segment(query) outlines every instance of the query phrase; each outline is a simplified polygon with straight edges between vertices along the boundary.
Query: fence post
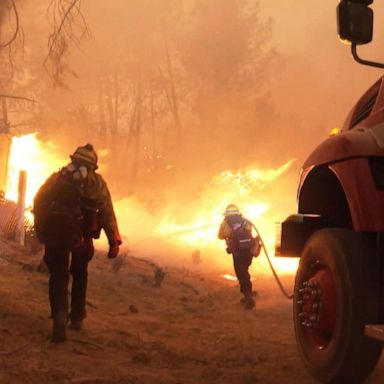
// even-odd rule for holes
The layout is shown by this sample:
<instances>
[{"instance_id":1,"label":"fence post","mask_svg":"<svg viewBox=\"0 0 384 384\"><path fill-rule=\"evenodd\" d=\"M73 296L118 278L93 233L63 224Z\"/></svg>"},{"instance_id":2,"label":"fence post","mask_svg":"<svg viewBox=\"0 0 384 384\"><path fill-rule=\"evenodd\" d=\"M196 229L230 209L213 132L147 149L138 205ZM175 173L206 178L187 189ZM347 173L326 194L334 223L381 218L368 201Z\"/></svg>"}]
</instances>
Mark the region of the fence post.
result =
<instances>
[{"instance_id":1,"label":"fence post","mask_svg":"<svg viewBox=\"0 0 384 384\"><path fill-rule=\"evenodd\" d=\"M18 195L17 210L17 225L15 235L15 239L19 244L24 246L25 240L25 209L26 187L27 175L26 171L22 170L19 173Z\"/></svg>"}]
</instances>

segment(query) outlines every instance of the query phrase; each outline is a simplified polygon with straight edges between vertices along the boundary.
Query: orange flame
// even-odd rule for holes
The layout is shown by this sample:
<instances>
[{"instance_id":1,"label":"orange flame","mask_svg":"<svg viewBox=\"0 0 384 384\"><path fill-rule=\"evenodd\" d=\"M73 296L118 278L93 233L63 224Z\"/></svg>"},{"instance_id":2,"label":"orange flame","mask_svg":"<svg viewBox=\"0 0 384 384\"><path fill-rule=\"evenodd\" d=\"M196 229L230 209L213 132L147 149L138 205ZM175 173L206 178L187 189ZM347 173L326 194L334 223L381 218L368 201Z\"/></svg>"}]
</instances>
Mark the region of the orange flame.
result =
<instances>
[{"instance_id":1,"label":"orange flame","mask_svg":"<svg viewBox=\"0 0 384 384\"><path fill-rule=\"evenodd\" d=\"M339 128L333 128L329 133L330 136L334 136L339 134L341 133L341 129Z\"/></svg>"},{"instance_id":2,"label":"orange flame","mask_svg":"<svg viewBox=\"0 0 384 384\"><path fill-rule=\"evenodd\" d=\"M281 180L284 173L289 170L293 161L289 161L275 169L264 169L254 168L236 172L226 171L213 176L197 198L180 206L164 202L164 208L157 214L150 213L146 207L136 199L131 197L116 201L114 205L120 228L126 244L134 254L147 256L156 258L160 253L166 254L166 261L177 261L177 257L183 259L197 249L201 250L203 267L214 264L232 268L231 259L225 253L225 245L216 237L223 211L228 204L235 203L241 208L242 213L256 225L271 256L273 252L275 237L275 222L286 216L278 202L287 192L282 187L274 188L272 195L269 186L276 180ZM8 182L6 198L17 201L19 170L27 171L27 186L26 207L31 206L35 193L49 175L67 163L68 159L59 156L57 147L52 143L44 143L38 140L36 134L31 134L13 138L9 163ZM297 259L284 259L280 258L273 261L279 273L294 273L297 267ZM258 272L270 273L268 265L264 257L260 257L253 263Z\"/></svg>"},{"instance_id":3,"label":"orange flame","mask_svg":"<svg viewBox=\"0 0 384 384\"><path fill-rule=\"evenodd\" d=\"M214 176L209 184L204 190L199 200L193 204L195 214L187 216L183 223L178 222L172 217L168 216L161 222L158 228L159 235L180 246L205 248L205 253L212 254L223 254L225 247L222 241L218 240L217 234L224 208L230 203L234 203L240 207L243 215L252 221L258 229L270 256L280 273L295 273L298 263L297 259L279 258L274 258L275 226L271 209L276 201L269 201L264 198L258 197L261 191L278 178L289 169L293 161L291 160L276 169L253 169L237 172L226 171ZM265 258L260 257L256 263L259 272L269 272L269 268Z\"/></svg>"},{"instance_id":4,"label":"orange flame","mask_svg":"<svg viewBox=\"0 0 384 384\"><path fill-rule=\"evenodd\" d=\"M36 138L36 133L33 133L18 137L13 137L11 147L9 162L6 194L6 198L17 202L18 194L18 186L19 172L22 170L27 171L26 207L32 206L33 198L39 188L50 174L64 164L66 160L57 156L57 149L54 144L49 142L43 143Z\"/></svg>"}]
</instances>

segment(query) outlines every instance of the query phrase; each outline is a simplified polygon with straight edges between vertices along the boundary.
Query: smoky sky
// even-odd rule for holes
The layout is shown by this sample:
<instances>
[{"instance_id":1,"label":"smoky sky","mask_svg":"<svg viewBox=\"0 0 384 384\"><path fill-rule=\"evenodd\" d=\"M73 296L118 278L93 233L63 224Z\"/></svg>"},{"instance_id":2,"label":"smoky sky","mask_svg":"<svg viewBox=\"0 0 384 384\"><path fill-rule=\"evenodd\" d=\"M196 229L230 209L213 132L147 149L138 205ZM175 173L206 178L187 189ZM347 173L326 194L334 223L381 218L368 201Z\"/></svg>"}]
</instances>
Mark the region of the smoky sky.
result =
<instances>
[{"instance_id":1,"label":"smoky sky","mask_svg":"<svg viewBox=\"0 0 384 384\"><path fill-rule=\"evenodd\" d=\"M355 62L350 53L350 47L341 43L338 39L337 34L336 8L339 1L329 1L300 0L293 3L282 0L262 0L261 8L265 16L273 18L273 42L276 48L281 55L282 64L280 70L276 72L273 83L270 89L272 97L280 112L286 116L290 116L297 123L296 130L303 139L301 144L305 146L307 151L328 134L329 130L335 127L341 127L346 116L363 92L377 79L383 74L381 70L361 65ZM384 6L382 2L375 1L373 7L375 14L375 21L374 40L369 46L359 47L360 55L368 59L384 60ZM295 127L285 127L291 134L295 132Z\"/></svg>"},{"instance_id":2,"label":"smoky sky","mask_svg":"<svg viewBox=\"0 0 384 384\"><path fill-rule=\"evenodd\" d=\"M297 171L307 155L319 142L326 138L332 128L341 126L346 116L362 93L382 74L381 70L362 66L353 61L349 47L340 43L337 37L336 14L337 1L300 0L293 3L285 0L259 0L257 17L261 27L256 32L268 34L268 48L274 51L274 63L266 60L264 66L259 65L255 74L265 78L257 107L251 112L252 104L225 115L232 101L228 94L219 102L215 95L202 101L200 106L191 105L188 114L180 107L185 131L195 133L188 138L191 148L185 148L175 161L183 162L186 157L190 166L214 173L223 169L240 167L248 164L275 167L295 157ZM17 82L13 92L39 97L38 118L34 120L35 126L49 139L60 142L67 154L81 142L91 139L96 125L98 98L104 97L97 88L101 81L117 68L122 71L136 61L140 45L145 45L146 32L153 27L156 14L165 10L164 4L177 4L178 11L193 15L199 12L199 5L210 2L186 0L180 2L154 1L155 7L150 7L151 1L133 1L128 4L119 0L109 1L83 1L83 12L90 30L90 37L71 46L67 64L73 75L69 75L68 89L50 88L42 63L50 28L46 12L47 2L20 2L20 13L25 35L25 50L13 59ZM201 66L203 61L190 60L183 36L178 36L176 45L170 47L176 75L180 75L177 92L181 93L186 83L196 84L191 67L195 64ZM375 36L373 44L360 48L361 55L370 59L384 59L384 33L380 27L384 20L384 4L376 0L373 7L375 11ZM187 32L193 29L223 28L214 18L222 11L219 2L212 1L216 8L206 8L211 14L200 14L200 24L181 26L174 22L168 26L169 33ZM128 101L134 87L123 85L126 109L121 108L120 129L128 129L132 101ZM220 59L229 62L242 54L242 46L234 43L227 56ZM193 113L205 109L211 111L203 126ZM156 61L159 57L144 54L146 62ZM91 123L84 129L86 113L92 116ZM169 130L170 121L161 122L163 131ZM180 103L187 104L192 97L189 93ZM205 156L209 160L199 164L198 159ZM174 154L178 149L177 145L167 151ZM189 73L180 65L189 64ZM118 152L125 150L120 141ZM224 114L227 121L218 121ZM148 146L143 138L141 145ZM152 11L153 17L145 16ZM166 67L163 61L163 72Z\"/></svg>"}]
</instances>

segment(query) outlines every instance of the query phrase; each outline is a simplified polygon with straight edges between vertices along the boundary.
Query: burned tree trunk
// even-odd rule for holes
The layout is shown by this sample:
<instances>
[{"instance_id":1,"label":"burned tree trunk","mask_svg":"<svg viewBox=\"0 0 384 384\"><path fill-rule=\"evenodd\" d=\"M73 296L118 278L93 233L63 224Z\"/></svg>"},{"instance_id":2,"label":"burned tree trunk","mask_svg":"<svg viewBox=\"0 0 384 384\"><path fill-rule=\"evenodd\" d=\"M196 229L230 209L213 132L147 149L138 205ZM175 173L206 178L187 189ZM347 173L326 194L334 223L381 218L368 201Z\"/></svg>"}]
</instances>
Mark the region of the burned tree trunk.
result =
<instances>
[{"instance_id":1,"label":"burned tree trunk","mask_svg":"<svg viewBox=\"0 0 384 384\"><path fill-rule=\"evenodd\" d=\"M123 161L123 168L125 173L125 177L129 178L131 185L128 192L132 193L138 175L140 155L140 140L142 120L142 79L140 77L136 85L136 92L134 104L130 119L130 123L125 145Z\"/></svg>"},{"instance_id":2,"label":"burned tree trunk","mask_svg":"<svg viewBox=\"0 0 384 384\"><path fill-rule=\"evenodd\" d=\"M132 178L133 185L137 179L139 169L140 153L141 132L142 118L142 80L141 75L138 82L137 103L137 109L135 123L134 134L134 138L135 142L133 155Z\"/></svg>"},{"instance_id":3,"label":"burned tree trunk","mask_svg":"<svg viewBox=\"0 0 384 384\"><path fill-rule=\"evenodd\" d=\"M98 102L99 122L99 133L100 141L104 143L106 142L107 138L107 131L105 115L104 104L104 97L103 88L104 87L100 86L98 92Z\"/></svg>"},{"instance_id":4,"label":"burned tree trunk","mask_svg":"<svg viewBox=\"0 0 384 384\"><path fill-rule=\"evenodd\" d=\"M164 32L164 42L166 58L167 70L168 77L169 81L170 93L170 97L168 97L170 109L174 117L176 127L179 137L181 133L181 127L179 115L178 101L175 87L173 69L170 55L168 41Z\"/></svg>"},{"instance_id":5,"label":"burned tree trunk","mask_svg":"<svg viewBox=\"0 0 384 384\"><path fill-rule=\"evenodd\" d=\"M118 159L116 158L118 141L119 140L118 133L119 102L119 91L118 76L116 72L111 80L111 78L107 78L106 91L106 97L108 116L108 123L109 145L110 149L113 160L117 161Z\"/></svg>"}]
</instances>

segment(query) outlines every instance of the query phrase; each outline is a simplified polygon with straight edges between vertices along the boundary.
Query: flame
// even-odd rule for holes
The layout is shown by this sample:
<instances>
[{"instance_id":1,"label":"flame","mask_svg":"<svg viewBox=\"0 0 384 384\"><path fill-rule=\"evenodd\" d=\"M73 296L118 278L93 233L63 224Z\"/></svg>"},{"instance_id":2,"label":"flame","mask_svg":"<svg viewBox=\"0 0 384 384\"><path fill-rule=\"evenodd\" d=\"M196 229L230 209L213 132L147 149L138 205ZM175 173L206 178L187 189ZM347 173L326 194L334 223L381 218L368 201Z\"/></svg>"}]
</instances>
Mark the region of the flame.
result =
<instances>
[{"instance_id":1,"label":"flame","mask_svg":"<svg viewBox=\"0 0 384 384\"><path fill-rule=\"evenodd\" d=\"M225 274L221 276L223 278L230 281L237 281L237 278L234 276L230 274Z\"/></svg>"},{"instance_id":2,"label":"flame","mask_svg":"<svg viewBox=\"0 0 384 384\"><path fill-rule=\"evenodd\" d=\"M281 273L295 273L298 263L298 259L286 258L274 258L275 226L271 210L275 205L275 201L261 200L257 195L289 169L293 161L292 159L276 169L251 169L237 172L225 171L213 177L208 185L203 191L199 199L194 205L194 214L187 215L182 224L169 214L159 226L158 233L160 237L165 237L170 241L180 246L205 248L205 253L212 254L223 254L225 247L222 241L218 240L217 234L224 208L232 202L241 207L242 214L255 224L267 249L268 255L272 258L277 270ZM268 272L269 268L265 258L260 258L258 262L259 272ZM277 213L276 218L282 217Z\"/></svg>"},{"instance_id":3,"label":"flame","mask_svg":"<svg viewBox=\"0 0 384 384\"><path fill-rule=\"evenodd\" d=\"M341 133L341 129L336 127L332 129L331 130L329 133L330 136L334 136L339 134Z\"/></svg>"},{"instance_id":4,"label":"flame","mask_svg":"<svg viewBox=\"0 0 384 384\"><path fill-rule=\"evenodd\" d=\"M285 190L281 181L283 176L291 167L293 159L274 169L250 168L234 172L229 170L214 175L194 200L181 203L165 202L159 212L154 214L148 210L144 203L132 197L114 201L115 210L124 240L134 255L155 257L162 252L167 255L167 261L174 261L178 258L185 259L186 255L190 255L198 249L201 254L204 267L215 264L225 267L227 271L232 268L231 258L225 254L225 245L217 237L218 228L223 217L223 211L228 204L234 203L240 207L243 214L255 224L261 234L264 243L276 268L279 273L295 273L298 263L297 259L273 258L275 238L275 222L286 216L283 196L288 194L294 196L294 192L290 194ZM19 171L24 169L27 173L26 207L32 205L34 195L50 174L66 164L67 158L60 157L58 149L53 143L38 141L36 133L12 138L6 195L9 200L17 201ZM258 273L270 273L265 257L259 257L252 265ZM279 181L278 187L273 183ZM295 208L290 208L289 213Z\"/></svg>"},{"instance_id":5,"label":"flame","mask_svg":"<svg viewBox=\"0 0 384 384\"><path fill-rule=\"evenodd\" d=\"M12 138L7 181L6 198L16 202L18 198L18 187L19 173L22 169L27 172L26 203L26 208L32 205L34 196L39 188L49 176L54 171L64 164L66 160L58 157L56 147L53 143L49 142L44 143L38 140L36 133L29 134Z\"/></svg>"}]
</instances>

